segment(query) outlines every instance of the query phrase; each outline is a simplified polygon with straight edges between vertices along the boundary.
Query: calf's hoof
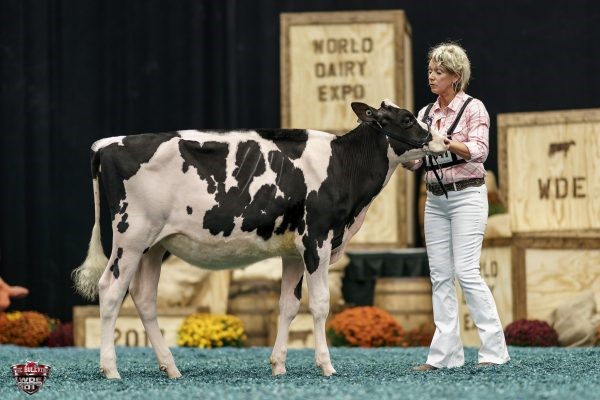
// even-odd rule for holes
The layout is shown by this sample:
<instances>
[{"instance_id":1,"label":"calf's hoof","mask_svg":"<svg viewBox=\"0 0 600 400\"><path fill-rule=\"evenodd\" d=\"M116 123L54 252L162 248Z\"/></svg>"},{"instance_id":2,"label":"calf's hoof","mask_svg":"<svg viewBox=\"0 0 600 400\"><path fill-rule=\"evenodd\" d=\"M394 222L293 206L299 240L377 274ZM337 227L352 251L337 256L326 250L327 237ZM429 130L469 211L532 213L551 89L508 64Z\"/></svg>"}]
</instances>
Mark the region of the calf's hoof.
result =
<instances>
[{"instance_id":1,"label":"calf's hoof","mask_svg":"<svg viewBox=\"0 0 600 400\"><path fill-rule=\"evenodd\" d=\"M331 363L325 363L327 364L323 364L319 367L322 369L323 376L328 377L332 376L332 375L336 374L336 372Z\"/></svg>"},{"instance_id":2,"label":"calf's hoof","mask_svg":"<svg viewBox=\"0 0 600 400\"><path fill-rule=\"evenodd\" d=\"M169 367L162 365L164 366L160 366L160 370L166 373L168 377L168 378L173 379L181 378L183 376L182 375L176 366Z\"/></svg>"},{"instance_id":3,"label":"calf's hoof","mask_svg":"<svg viewBox=\"0 0 600 400\"><path fill-rule=\"evenodd\" d=\"M286 374L286 370L285 365L279 364L272 364L272 375L274 376L278 376Z\"/></svg>"},{"instance_id":4,"label":"calf's hoof","mask_svg":"<svg viewBox=\"0 0 600 400\"><path fill-rule=\"evenodd\" d=\"M111 369L103 368L101 367L100 369L102 374L108 379L121 379L119 372L115 369Z\"/></svg>"}]
</instances>

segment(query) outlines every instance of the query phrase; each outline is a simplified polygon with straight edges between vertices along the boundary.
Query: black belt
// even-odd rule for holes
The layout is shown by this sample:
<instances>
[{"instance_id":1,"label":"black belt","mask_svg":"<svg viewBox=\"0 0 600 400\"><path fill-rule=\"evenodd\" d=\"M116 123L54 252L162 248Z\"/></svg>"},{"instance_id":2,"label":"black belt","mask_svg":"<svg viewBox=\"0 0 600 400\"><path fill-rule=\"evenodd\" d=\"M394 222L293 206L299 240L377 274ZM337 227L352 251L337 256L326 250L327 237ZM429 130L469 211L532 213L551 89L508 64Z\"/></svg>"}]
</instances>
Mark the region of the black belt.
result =
<instances>
[{"instance_id":1,"label":"black belt","mask_svg":"<svg viewBox=\"0 0 600 400\"><path fill-rule=\"evenodd\" d=\"M444 184L444 188L448 191L460 191L466 188L471 187L477 187L482 185L486 182L484 178L473 178L447 184ZM436 183L426 183L426 189L434 195L439 196L444 193L440 185Z\"/></svg>"}]
</instances>

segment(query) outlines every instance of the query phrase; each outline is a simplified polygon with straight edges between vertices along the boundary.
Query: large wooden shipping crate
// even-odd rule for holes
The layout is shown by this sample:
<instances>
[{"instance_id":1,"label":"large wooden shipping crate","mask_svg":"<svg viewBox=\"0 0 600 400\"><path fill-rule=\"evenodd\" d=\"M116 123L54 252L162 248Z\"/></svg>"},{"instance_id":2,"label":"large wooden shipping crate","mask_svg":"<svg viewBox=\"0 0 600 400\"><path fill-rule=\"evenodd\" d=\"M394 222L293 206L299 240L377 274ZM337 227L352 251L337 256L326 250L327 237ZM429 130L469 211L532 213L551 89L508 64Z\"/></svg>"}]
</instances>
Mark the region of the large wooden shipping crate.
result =
<instances>
[{"instance_id":1,"label":"large wooden shipping crate","mask_svg":"<svg viewBox=\"0 0 600 400\"><path fill-rule=\"evenodd\" d=\"M523 318L548 320L550 314L554 309L587 290L592 290L596 295L596 302L600 301L600 235L593 233L560 233L517 235L513 238L513 249L512 258L514 275L513 279L515 319Z\"/></svg>"},{"instance_id":2,"label":"large wooden shipping crate","mask_svg":"<svg viewBox=\"0 0 600 400\"><path fill-rule=\"evenodd\" d=\"M498 120L499 176L501 191L508 207L512 231L517 233L562 231L567 230L581 231L600 230L600 162L600 109L584 109L577 110L500 114Z\"/></svg>"},{"instance_id":3,"label":"large wooden shipping crate","mask_svg":"<svg viewBox=\"0 0 600 400\"><path fill-rule=\"evenodd\" d=\"M502 324L504 328L512 321L523 318L545 320L551 323L551 313L557 308L589 290L594 291L597 304L600 304L600 235L594 233L554 232L532 234L517 234L510 238L485 239L481 261L481 272L495 299ZM477 346L480 344L477 330L472 321L462 296L459 290L459 310L463 343L468 346Z\"/></svg>"},{"instance_id":4,"label":"large wooden shipping crate","mask_svg":"<svg viewBox=\"0 0 600 400\"><path fill-rule=\"evenodd\" d=\"M429 277L385 277L377 279L375 287L374 300L374 306L387 310L400 324L406 330L420 329L427 330L434 330L432 299L432 292L431 281Z\"/></svg>"},{"instance_id":5,"label":"large wooden shipping crate","mask_svg":"<svg viewBox=\"0 0 600 400\"><path fill-rule=\"evenodd\" d=\"M271 280L264 279L262 280L244 280L232 281L230 289L228 305L228 314L236 315L242 322L247 338L244 345L249 347L258 346L269 346L275 342L270 342L269 333L271 315L274 311L279 309L280 286L280 282Z\"/></svg>"},{"instance_id":6,"label":"large wooden shipping crate","mask_svg":"<svg viewBox=\"0 0 600 400\"><path fill-rule=\"evenodd\" d=\"M285 13L280 15L281 79L281 110L282 126L286 128L315 129L337 134L345 133L356 126L357 119L349 104L356 100L378 107L382 100L389 99L400 106L413 111L412 42L411 28L404 12L399 10L371 11L307 13ZM386 187L370 207L364 225L350 243L351 248L388 248L413 246L415 242L415 175L399 167Z\"/></svg>"},{"instance_id":7,"label":"large wooden shipping crate","mask_svg":"<svg viewBox=\"0 0 600 400\"><path fill-rule=\"evenodd\" d=\"M73 311L74 339L75 346L90 348L100 348L101 324L99 306L74 306ZM135 308L121 307L115 326L115 344L119 346L136 347L151 346L142 323ZM159 326L168 346L173 347L177 345L178 330L185 318L196 312L207 312L208 308L172 308L157 310Z\"/></svg>"}]
</instances>

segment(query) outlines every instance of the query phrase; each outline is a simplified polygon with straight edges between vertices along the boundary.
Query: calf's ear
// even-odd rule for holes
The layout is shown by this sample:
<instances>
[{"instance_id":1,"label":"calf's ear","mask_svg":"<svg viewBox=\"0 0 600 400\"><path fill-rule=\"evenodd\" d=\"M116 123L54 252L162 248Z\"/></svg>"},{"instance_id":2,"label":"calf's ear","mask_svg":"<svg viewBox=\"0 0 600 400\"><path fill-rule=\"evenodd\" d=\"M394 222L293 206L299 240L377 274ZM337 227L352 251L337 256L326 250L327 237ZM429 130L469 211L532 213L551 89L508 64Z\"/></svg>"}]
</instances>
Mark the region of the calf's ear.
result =
<instances>
[{"instance_id":1,"label":"calf's ear","mask_svg":"<svg viewBox=\"0 0 600 400\"><path fill-rule=\"evenodd\" d=\"M376 115L376 110L364 103L358 102L351 102L351 106L353 110L360 120L364 122L372 122L377 120Z\"/></svg>"}]
</instances>

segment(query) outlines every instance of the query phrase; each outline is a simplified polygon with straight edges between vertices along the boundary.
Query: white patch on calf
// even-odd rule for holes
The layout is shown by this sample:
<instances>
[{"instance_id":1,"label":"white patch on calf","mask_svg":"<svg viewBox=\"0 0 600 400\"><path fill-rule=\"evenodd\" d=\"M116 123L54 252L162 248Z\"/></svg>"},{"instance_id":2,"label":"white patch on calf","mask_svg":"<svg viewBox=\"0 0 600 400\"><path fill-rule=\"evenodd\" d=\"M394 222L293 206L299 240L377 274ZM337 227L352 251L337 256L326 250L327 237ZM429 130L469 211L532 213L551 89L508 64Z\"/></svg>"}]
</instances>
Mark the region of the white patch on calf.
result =
<instances>
[{"instance_id":1,"label":"white patch on calf","mask_svg":"<svg viewBox=\"0 0 600 400\"><path fill-rule=\"evenodd\" d=\"M299 255L294 242L296 234L291 232L281 235L275 235L266 241L258 237L255 232L239 232L236 228L236 233L226 237L210 235L201 239L185 233L171 235L163 239L161 243L166 249L189 263L203 268L216 270L236 268L269 258L288 255L293 256Z\"/></svg>"},{"instance_id":2,"label":"white patch on calf","mask_svg":"<svg viewBox=\"0 0 600 400\"><path fill-rule=\"evenodd\" d=\"M122 141L127 136L117 136L115 137L111 137L100 139L94 142L91 147L92 151L96 152L101 148L103 148L113 143L118 143L119 145L123 145Z\"/></svg>"},{"instance_id":3,"label":"white patch on calf","mask_svg":"<svg viewBox=\"0 0 600 400\"><path fill-rule=\"evenodd\" d=\"M313 191L318 191L324 181L327 177L327 171L332 152L331 143L337 136L328 133L311 130L307 130L309 137L305 150L300 158L292 161L295 166L303 171L305 182L307 186L307 194Z\"/></svg>"},{"instance_id":4,"label":"white patch on calf","mask_svg":"<svg viewBox=\"0 0 600 400\"><path fill-rule=\"evenodd\" d=\"M272 170L270 165L268 159L265 158L265 172L259 176L255 176L250 185L249 186L249 192L252 200L256 194L261 187L265 185L269 185L274 184L278 181L278 175ZM279 188L278 185L276 191L274 194L276 196L283 197L284 195ZM265 156L265 154L262 155Z\"/></svg>"},{"instance_id":5,"label":"white patch on calf","mask_svg":"<svg viewBox=\"0 0 600 400\"><path fill-rule=\"evenodd\" d=\"M398 105L394 104L391 100L387 99L384 99L383 101L384 105L389 106L395 107L397 108L401 108Z\"/></svg>"}]
</instances>

